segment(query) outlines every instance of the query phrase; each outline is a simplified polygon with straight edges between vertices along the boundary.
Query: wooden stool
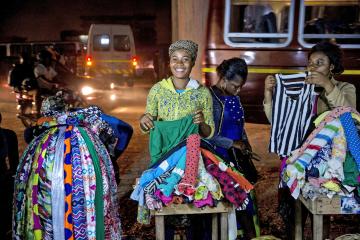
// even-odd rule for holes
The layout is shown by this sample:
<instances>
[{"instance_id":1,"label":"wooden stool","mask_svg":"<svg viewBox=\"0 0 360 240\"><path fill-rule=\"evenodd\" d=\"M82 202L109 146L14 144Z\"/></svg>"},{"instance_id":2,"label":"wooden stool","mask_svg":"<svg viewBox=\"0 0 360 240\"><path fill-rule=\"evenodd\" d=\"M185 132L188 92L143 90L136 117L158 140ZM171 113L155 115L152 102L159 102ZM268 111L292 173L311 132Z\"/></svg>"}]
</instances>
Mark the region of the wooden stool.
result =
<instances>
[{"instance_id":1,"label":"wooden stool","mask_svg":"<svg viewBox=\"0 0 360 240\"><path fill-rule=\"evenodd\" d=\"M220 214L220 223L221 228L220 230L221 240L228 240L228 212L232 209L229 203L220 202L216 207L210 207L206 206L205 208L198 208L190 204L172 204L169 206L163 208L162 211L153 211L153 215L155 215L156 237L157 240L165 240L165 225L164 216L169 215L176 215L199 214L212 214L212 240L218 239L218 229L217 214Z\"/></svg>"},{"instance_id":2,"label":"wooden stool","mask_svg":"<svg viewBox=\"0 0 360 240\"><path fill-rule=\"evenodd\" d=\"M303 204L313 215L313 225L312 230L313 236L312 240L323 240L323 215L347 214L341 212L341 198L337 196L330 199L326 197L320 197L313 201L310 199L305 199L301 194L296 202L295 213L295 240L302 240L303 236L302 215L301 205Z\"/></svg>"}]
</instances>

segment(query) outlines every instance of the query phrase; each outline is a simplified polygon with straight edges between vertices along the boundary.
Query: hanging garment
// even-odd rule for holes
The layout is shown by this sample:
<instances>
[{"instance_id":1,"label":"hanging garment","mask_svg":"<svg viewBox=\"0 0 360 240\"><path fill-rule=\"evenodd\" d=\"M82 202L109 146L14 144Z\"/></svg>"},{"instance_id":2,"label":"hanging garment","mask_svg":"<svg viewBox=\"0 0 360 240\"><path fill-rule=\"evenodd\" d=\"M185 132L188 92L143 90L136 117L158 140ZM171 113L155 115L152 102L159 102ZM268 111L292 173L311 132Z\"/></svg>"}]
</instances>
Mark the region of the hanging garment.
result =
<instances>
[{"instance_id":1,"label":"hanging garment","mask_svg":"<svg viewBox=\"0 0 360 240\"><path fill-rule=\"evenodd\" d=\"M291 151L299 147L303 140L310 126L313 109L313 105L314 85L305 84L304 79L306 75L304 73L300 74L285 75L279 74L276 75L276 87L273 94L272 109L272 121L269 151L276 153L281 156L288 156Z\"/></svg>"},{"instance_id":2,"label":"hanging garment","mask_svg":"<svg viewBox=\"0 0 360 240\"><path fill-rule=\"evenodd\" d=\"M107 149L101 139L100 133L112 135L110 126L100 119L101 111L97 108L92 107L73 112L57 114L40 121L45 130L30 142L20 161L15 179L15 184L13 220L13 239L32 239L36 240L45 239L63 240L74 239L102 239L106 240L121 239L121 230L117 192L114 173Z\"/></svg>"}]
</instances>

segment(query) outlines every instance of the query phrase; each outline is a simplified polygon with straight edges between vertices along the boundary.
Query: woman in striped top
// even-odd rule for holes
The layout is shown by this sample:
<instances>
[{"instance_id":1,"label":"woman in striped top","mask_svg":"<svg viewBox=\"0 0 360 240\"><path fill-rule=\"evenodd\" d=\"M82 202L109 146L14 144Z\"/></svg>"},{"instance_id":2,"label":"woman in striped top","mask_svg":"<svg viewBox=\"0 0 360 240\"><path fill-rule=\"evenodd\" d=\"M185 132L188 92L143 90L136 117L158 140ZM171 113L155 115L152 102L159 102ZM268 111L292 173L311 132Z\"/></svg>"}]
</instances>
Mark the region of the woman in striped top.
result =
<instances>
[{"instance_id":1,"label":"woman in striped top","mask_svg":"<svg viewBox=\"0 0 360 240\"><path fill-rule=\"evenodd\" d=\"M341 74L344 70L342 63L342 53L340 47L328 41L317 44L309 51L307 69L308 73L305 79L305 84L315 84L313 102L313 107L311 116L315 117L324 112L340 106L348 106L356 108L356 90L354 85L346 82L337 81L334 77ZM286 226L287 236L291 237L294 232L294 200L291 196L289 190L284 188L280 188L278 193L279 205L279 212L283 219ZM272 122L272 110L273 95L276 84L276 80L274 76L270 75L265 78L264 95L264 110L269 122ZM324 232L324 236L328 236L329 232L329 223L328 225L329 218L324 218ZM293 124L289 124L293 129L287 129L288 132L296 131Z\"/></svg>"}]
</instances>

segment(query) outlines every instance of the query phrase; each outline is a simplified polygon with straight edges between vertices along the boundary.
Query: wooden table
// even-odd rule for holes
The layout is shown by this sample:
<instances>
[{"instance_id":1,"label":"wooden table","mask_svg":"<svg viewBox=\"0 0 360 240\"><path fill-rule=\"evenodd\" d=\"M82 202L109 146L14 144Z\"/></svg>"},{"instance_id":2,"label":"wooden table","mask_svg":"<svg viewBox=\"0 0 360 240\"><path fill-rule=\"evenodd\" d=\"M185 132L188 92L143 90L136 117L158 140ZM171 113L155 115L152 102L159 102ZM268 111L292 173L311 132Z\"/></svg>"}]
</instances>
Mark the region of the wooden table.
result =
<instances>
[{"instance_id":1,"label":"wooden table","mask_svg":"<svg viewBox=\"0 0 360 240\"><path fill-rule=\"evenodd\" d=\"M221 226L220 230L221 240L228 240L228 215L229 211L233 208L227 203L221 202L215 207L209 207L207 206L203 208L198 208L190 204L172 204L169 206L163 208L162 211L153 211L153 215L155 215L156 239L159 240L165 240L165 224L164 217L167 215L173 215L196 214L212 214L212 240L218 239L218 214L220 214L220 226Z\"/></svg>"},{"instance_id":2,"label":"wooden table","mask_svg":"<svg viewBox=\"0 0 360 240\"><path fill-rule=\"evenodd\" d=\"M302 214L301 208L302 203L313 215L313 225L312 230L313 236L312 240L323 240L323 215L349 214L353 213L341 213L341 197L336 196L331 199L324 197L320 197L313 201L309 199L305 199L301 194L296 202L295 213L295 240L302 240L303 238Z\"/></svg>"}]
</instances>

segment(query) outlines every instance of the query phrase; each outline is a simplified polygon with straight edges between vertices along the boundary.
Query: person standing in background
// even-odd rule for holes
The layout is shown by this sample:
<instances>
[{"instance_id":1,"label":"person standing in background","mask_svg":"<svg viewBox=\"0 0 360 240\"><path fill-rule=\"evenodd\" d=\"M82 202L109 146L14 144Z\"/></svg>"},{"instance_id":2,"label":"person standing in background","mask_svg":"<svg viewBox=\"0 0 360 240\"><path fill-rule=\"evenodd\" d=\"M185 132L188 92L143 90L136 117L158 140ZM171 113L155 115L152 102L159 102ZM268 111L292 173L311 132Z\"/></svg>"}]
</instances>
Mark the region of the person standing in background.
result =
<instances>
[{"instance_id":1,"label":"person standing in background","mask_svg":"<svg viewBox=\"0 0 360 240\"><path fill-rule=\"evenodd\" d=\"M0 215L2 218L0 226L0 239L5 239L3 240L11 239L12 208L13 187L14 183L14 177L19 161L18 142L17 137L14 131L7 129L1 127L2 117L0 112L0 176L1 187L0 188Z\"/></svg>"}]
</instances>

